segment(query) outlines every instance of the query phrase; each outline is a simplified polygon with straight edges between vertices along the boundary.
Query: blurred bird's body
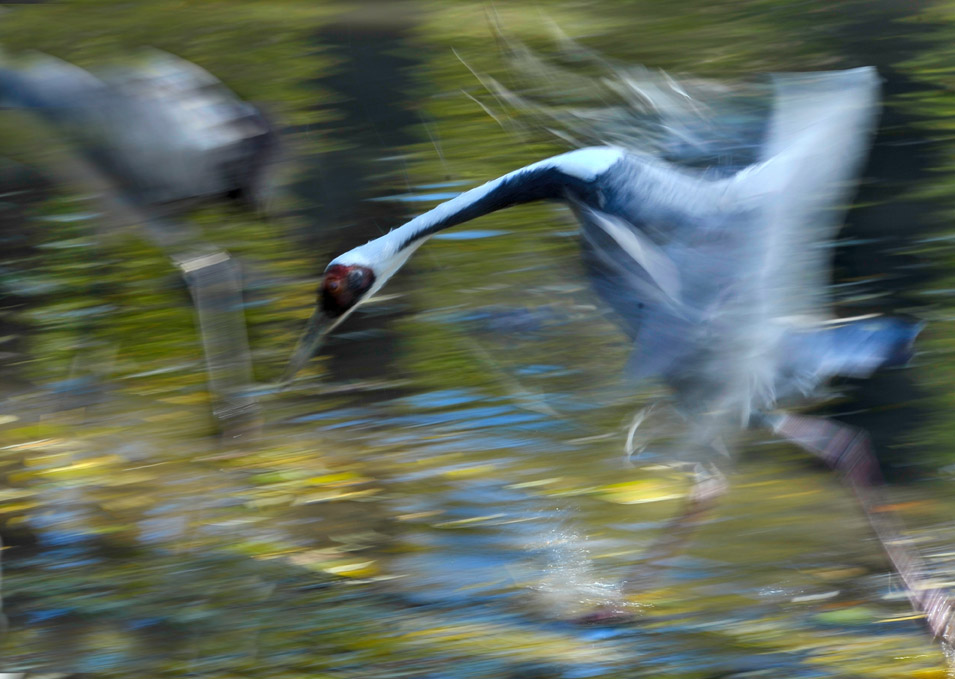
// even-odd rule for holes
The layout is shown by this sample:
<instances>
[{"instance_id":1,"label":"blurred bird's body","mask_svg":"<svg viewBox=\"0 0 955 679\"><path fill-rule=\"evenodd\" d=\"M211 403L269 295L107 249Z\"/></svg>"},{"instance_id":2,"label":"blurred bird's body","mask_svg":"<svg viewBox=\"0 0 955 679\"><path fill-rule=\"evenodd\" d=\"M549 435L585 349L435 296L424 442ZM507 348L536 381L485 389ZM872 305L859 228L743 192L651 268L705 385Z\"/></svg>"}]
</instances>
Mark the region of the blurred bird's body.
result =
<instances>
[{"instance_id":1,"label":"blurred bird's body","mask_svg":"<svg viewBox=\"0 0 955 679\"><path fill-rule=\"evenodd\" d=\"M832 247L872 137L878 106L878 76L872 68L847 71L773 76L770 114L721 136L722 118L700 115L706 104L690 99L677 84L660 89L661 77L640 91L641 105L657 114L650 134L635 135L649 147L642 152L637 144L588 147L534 163L457 196L387 234L334 258L326 269L317 307L285 374L288 380L304 365L327 334L381 287L432 234L490 212L534 200L555 200L568 204L580 222L585 268L596 293L612 307L635 345L627 372L635 379L656 379L669 387L669 402L679 414L681 455L694 463L696 481L685 512L672 522L648 557L670 554L726 487L720 468L735 434L752 424L768 427L812 453L840 472L853 488L916 607L924 613L932 634L952 640L951 605L944 589L927 585L919 555L905 545L897 526L882 512L878 470L864 433L828 420L787 414L781 407L812 398L829 379L839 375L866 377L878 368L906 363L921 325L891 318L833 320L828 291ZM654 92L665 94L655 108Z\"/></svg>"},{"instance_id":2,"label":"blurred bird's body","mask_svg":"<svg viewBox=\"0 0 955 679\"><path fill-rule=\"evenodd\" d=\"M773 116L747 148L759 148L752 163L740 169L690 167L619 147L590 147L538 162L458 196L386 235L332 260L316 320L336 324L378 289L432 233L491 211L534 200L560 200L569 204L580 221L585 267L596 292L614 309L635 346L628 373L635 378L656 378L671 386L678 407L699 417L718 413L734 429L746 424L752 411L772 411L778 400L810 395L817 386L833 375L865 376L910 342L915 333L899 332L899 322L874 319L854 326L854 332L837 332L824 323L830 320L827 291L830 243L838 227L871 135L878 102L877 76L869 69L836 73L776 76ZM351 291L352 278L360 285Z\"/></svg>"},{"instance_id":3,"label":"blurred bird's body","mask_svg":"<svg viewBox=\"0 0 955 679\"><path fill-rule=\"evenodd\" d=\"M253 202L262 197L266 170L276 151L276 135L260 110L236 97L220 81L196 65L161 51L145 51L132 66L116 68L101 77L64 61L40 54L14 64L0 63L0 108L23 109L48 121L60 136L72 142L97 168L115 182L129 201L152 206L228 196L242 196Z\"/></svg>"}]
</instances>

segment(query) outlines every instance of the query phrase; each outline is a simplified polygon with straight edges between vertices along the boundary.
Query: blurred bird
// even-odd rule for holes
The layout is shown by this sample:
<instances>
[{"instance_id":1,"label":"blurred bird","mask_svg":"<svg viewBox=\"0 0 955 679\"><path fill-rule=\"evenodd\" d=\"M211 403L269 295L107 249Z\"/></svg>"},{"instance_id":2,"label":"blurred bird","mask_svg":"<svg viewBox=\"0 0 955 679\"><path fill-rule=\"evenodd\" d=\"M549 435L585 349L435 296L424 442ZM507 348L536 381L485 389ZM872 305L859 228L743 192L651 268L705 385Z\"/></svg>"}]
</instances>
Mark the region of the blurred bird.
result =
<instances>
[{"instance_id":1,"label":"blurred bird","mask_svg":"<svg viewBox=\"0 0 955 679\"><path fill-rule=\"evenodd\" d=\"M694 465L696 481L687 506L652 552L658 555L674 550L726 487L720 467L735 435L746 426L765 426L814 453L840 472L855 490L917 609L924 613L933 635L949 638L951 606L945 593L922 582L923 565L913 550L906 547L889 515L879 512L878 469L863 432L819 418L786 414L782 407L810 399L829 378L840 375L865 378L878 368L906 363L921 325L897 319L877 317L832 321L827 292L832 239L838 229L872 135L878 107L878 75L872 68L837 72L775 75L772 79L772 107L765 124L752 127L746 140L735 133L722 154L709 143L704 154L721 157L721 164L700 168L699 156L673 140L706 139L706 117L693 117L694 135L686 135L680 117L661 118L652 154L611 146L583 148L529 165L455 197L387 234L334 258L325 271L316 309L292 357L284 379L289 380L309 360L325 336L379 290L429 237L444 229L506 207L538 200L557 200L568 204L580 221L585 268L597 294L615 310L635 346L628 372L637 379L655 378L670 387L670 403L685 424L681 446Z\"/></svg>"},{"instance_id":2,"label":"blurred bird","mask_svg":"<svg viewBox=\"0 0 955 679\"><path fill-rule=\"evenodd\" d=\"M212 75L193 63L156 50L145 50L134 65L109 72L102 77L51 56L36 54L21 60L0 59L0 109L28 114L13 121L20 128L37 130L46 144L36 160L45 160L47 170L65 184L95 195L104 207L104 216L96 223L122 227L142 224L150 238L163 248L183 274L192 295L199 320L216 418L224 429L254 413L256 405L247 394L252 374L243 316L239 265L226 251L204 243L182 222L170 218L204 202L221 199L237 199L256 209L266 198L267 170L277 151L277 137L269 121L252 105L241 100Z\"/></svg>"},{"instance_id":3,"label":"blurred bird","mask_svg":"<svg viewBox=\"0 0 955 679\"><path fill-rule=\"evenodd\" d=\"M124 199L137 205L166 206L168 213L190 202L223 197L242 198L255 207L264 199L266 172L276 150L277 138L271 125L259 109L237 98L223 83L197 65L164 52L152 49L143 51L129 67L113 69L100 77L69 63L44 54L36 54L19 64L0 59L0 108L22 109L42 117L122 190Z\"/></svg>"}]
</instances>

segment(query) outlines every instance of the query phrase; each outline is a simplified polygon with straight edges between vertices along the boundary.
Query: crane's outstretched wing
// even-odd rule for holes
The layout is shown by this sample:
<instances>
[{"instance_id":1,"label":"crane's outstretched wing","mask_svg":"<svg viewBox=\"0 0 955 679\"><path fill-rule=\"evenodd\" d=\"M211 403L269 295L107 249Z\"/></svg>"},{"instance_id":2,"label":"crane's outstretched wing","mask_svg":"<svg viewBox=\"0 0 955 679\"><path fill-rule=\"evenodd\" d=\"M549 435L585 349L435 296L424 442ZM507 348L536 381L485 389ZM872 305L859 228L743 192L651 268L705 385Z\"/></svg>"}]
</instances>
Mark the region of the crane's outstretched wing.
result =
<instances>
[{"instance_id":1,"label":"crane's outstretched wing","mask_svg":"<svg viewBox=\"0 0 955 679\"><path fill-rule=\"evenodd\" d=\"M736 382L743 391L734 400L748 403L755 389L765 390L764 400L771 401L777 348L793 316L822 317L826 312L831 240L840 223L872 129L877 101L877 77L872 69L774 77L775 99L767 133L760 143L759 161L731 177L667 164L651 157L630 156L605 182L608 218L595 211L579 210L583 224L585 260L596 289L623 317L636 345L631 367L635 376L687 377L715 385ZM622 223L657 248L628 249L614 233ZM679 271L678 282L669 282L667 272ZM647 267L647 253L652 251L652 267ZM753 128L754 140L762 135L761 129Z\"/></svg>"},{"instance_id":2,"label":"crane's outstretched wing","mask_svg":"<svg viewBox=\"0 0 955 679\"><path fill-rule=\"evenodd\" d=\"M671 74L661 70L614 61L591 50L556 30L555 53L547 56L499 31L499 42L504 48L504 63L508 66L498 77L474 72L487 93L478 95L480 104L502 125L519 133L546 132L576 147L611 145L646 154L683 166L701 168L727 175L757 161L773 104L772 85L765 79L729 83Z\"/></svg>"},{"instance_id":3,"label":"crane's outstretched wing","mask_svg":"<svg viewBox=\"0 0 955 679\"><path fill-rule=\"evenodd\" d=\"M835 375L860 378L866 378L880 368L905 365L913 355L912 345L924 325L900 319L885 317L871 317L809 328L792 329L784 335L776 387L777 397L796 397L808 395L823 381Z\"/></svg>"},{"instance_id":4,"label":"crane's outstretched wing","mask_svg":"<svg viewBox=\"0 0 955 679\"><path fill-rule=\"evenodd\" d=\"M754 251L761 261L752 264L760 267L758 284L764 313L776 318L799 317L817 318L828 316L830 271L833 241L842 224L856 186L856 180L871 142L879 103L879 77L872 67L838 72L776 75L774 79L777 101L760 164L740 174L736 183L742 201L755 200L759 205L758 229L755 233Z\"/></svg>"}]
</instances>

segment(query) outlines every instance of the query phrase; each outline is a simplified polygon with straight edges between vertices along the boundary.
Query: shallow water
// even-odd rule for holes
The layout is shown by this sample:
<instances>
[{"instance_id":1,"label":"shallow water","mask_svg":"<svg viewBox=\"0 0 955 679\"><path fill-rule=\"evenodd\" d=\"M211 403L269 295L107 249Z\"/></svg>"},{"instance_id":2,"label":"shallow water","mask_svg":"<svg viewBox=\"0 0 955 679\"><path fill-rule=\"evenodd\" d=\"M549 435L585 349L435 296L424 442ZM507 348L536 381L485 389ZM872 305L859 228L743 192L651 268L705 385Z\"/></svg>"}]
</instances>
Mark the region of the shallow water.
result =
<instances>
[{"instance_id":1,"label":"shallow water","mask_svg":"<svg viewBox=\"0 0 955 679\"><path fill-rule=\"evenodd\" d=\"M2 126L4 196L0 196L3 409L0 418L4 612L9 619L0 670L89 676L464 677L945 677L945 656L925 635L846 489L795 449L754 435L739 451L728 496L683 554L651 566L640 557L679 508L690 481L681 473L624 454L627 425L649 397L619 378L629 353L628 341L586 285L570 213L554 206L522 206L434 238L376 300L349 319L290 389L272 388L310 311L319 274L329 259L465 188L563 149L543 134L506 131L467 95L487 96L473 71L506 78L484 5L227 3L169 8L145 2L129 15L92 3L5 8L0 41L10 52L38 48L87 66L145 43L201 63L247 99L264 103L282 129L285 159L268 220L220 207L192 214L198 239L228 248L243 264L246 309L263 419L258 430L230 440L217 436L209 412L201 350L187 290L162 252L136 233L104 234L87 198L43 181L37 141ZM877 3L686 2L509 4L496 10L503 30L546 54L554 46L549 20L607 58L718 77L875 64L885 78L886 107L866 177L837 251L834 290L842 315L892 311L929 321L913 366L840 388L823 410L870 431L893 484L889 498L942 583L955 572L952 427L951 190L955 6ZM646 583L625 597L633 623L584 626L571 621L621 599L619 580L637 577Z\"/></svg>"}]
</instances>

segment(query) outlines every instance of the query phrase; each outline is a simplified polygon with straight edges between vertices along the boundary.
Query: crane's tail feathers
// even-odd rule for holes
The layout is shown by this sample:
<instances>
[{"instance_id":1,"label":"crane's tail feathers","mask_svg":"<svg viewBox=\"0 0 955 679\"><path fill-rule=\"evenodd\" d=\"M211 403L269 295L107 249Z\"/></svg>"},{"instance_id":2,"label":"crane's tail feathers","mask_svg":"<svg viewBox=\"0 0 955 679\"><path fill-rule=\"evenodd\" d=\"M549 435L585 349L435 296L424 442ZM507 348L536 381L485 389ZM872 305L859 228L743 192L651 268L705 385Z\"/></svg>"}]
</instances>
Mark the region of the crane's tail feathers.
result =
<instances>
[{"instance_id":1,"label":"crane's tail feathers","mask_svg":"<svg viewBox=\"0 0 955 679\"><path fill-rule=\"evenodd\" d=\"M870 317L812 330L790 333L784 340L788 365L785 372L801 376L812 384L833 376L865 378L880 368L904 366L914 356L914 341L923 328L923 323L888 317Z\"/></svg>"}]
</instances>

